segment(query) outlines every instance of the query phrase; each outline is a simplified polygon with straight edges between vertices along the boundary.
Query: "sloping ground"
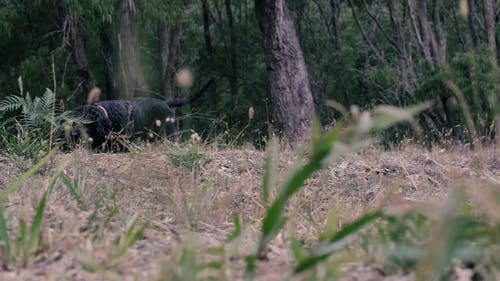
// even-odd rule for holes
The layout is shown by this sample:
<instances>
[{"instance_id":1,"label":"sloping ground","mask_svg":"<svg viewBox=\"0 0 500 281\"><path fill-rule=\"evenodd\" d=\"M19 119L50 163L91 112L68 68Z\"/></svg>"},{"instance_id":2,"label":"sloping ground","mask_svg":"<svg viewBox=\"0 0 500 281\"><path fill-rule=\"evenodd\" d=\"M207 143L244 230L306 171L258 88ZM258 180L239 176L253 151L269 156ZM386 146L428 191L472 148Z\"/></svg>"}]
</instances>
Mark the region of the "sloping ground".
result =
<instances>
[{"instance_id":1,"label":"sloping ground","mask_svg":"<svg viewBox=\"0 0 500 281\"><path fill-rule=\"evenodd\" d=\"M28 180L20 190L10 196L6 203L6 212L12 236L17 233L19 218L30 222L38 201L56 170L61 168L82 193L84 202L78 205L60 181L47 200L42 239L43 250L29 261L26 267L21 262L11 266L10 270L0 270L0 280L156 280L160 275L183 274L177 266L181 255L188 249L193 249L199 262L222 259L226 265L225 273L229 280L240 279L243 266L243 257L255 248L257 233L264 210L260 192L261 176L264 153L252 149L224 150L201 148L203 159L191 169L174 166L168 155L169 149L162 147L154 147L138 153L122 154L96 154L83 150L57 155L53 163L44 171ZM477 179L483 179L500 187L500 152L490 148L474 152L464 149L449 151L429 151L412 146L388 152L373 148L336 160L326 169L315 175L292 201L288 213L290 230L306 241L313 241L324 225L326 213L332 209L337 212L339 226L373 208L383 206L392 211L398 212L416 204L440 203L450 187L464 185ZM266 260L260 263L256 280L282 280L294 264L289 251L289 238L286 231L273 240ZM135 214L148 223L144 236L122 256L116 253L115 240L123 235ZM373 267L358 265L346 266L342 280L411 280L412 276L396 276L386 277ZM233 229L232 217L236 214L241 214L245 228L242 236L236 243L226 246L224 256L206 254L208 248L222 246L225 238ZM298 153L286 151L279 154L278 182L286 176L291 169L304 159ZM6 158L0 158L0 188L22 173Z\"/></svg>"}]
</instances>

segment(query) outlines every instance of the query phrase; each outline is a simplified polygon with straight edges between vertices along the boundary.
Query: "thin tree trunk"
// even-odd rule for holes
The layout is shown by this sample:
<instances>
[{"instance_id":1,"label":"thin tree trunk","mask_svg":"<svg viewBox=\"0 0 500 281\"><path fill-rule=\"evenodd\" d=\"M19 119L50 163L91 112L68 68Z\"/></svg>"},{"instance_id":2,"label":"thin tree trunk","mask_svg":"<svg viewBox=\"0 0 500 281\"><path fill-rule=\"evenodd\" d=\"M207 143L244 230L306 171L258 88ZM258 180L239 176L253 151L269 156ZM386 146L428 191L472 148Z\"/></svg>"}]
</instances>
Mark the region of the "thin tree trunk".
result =
<instances>
[{"instance_id":1,"label":"thin tree trunk","mask_svg":"<svg viewBox=\"0 0 500 281\"><path fill-rule=\"evenodd\" d=\"M163 97L167 100L174 99L173 91L174 83L174 78L176 69L175 65L177 57L177 51L179 47L180 41L181 31L181 27L179 23L175 24L174 26L169 29L166 23L160 23L158 28L159 38L159 45L161 62L162 92Z\"/></svg>"},{"instance_id":2,"label":"thin tree trunk","mask_svg":"<svg viewBox=\"0 0 500 281\"><path fill-rule=\"evenodd\" d=\"M399 77L401 90L405 93L412 93L414 89L412 84L409 79L411 68L411 60L408 54L405 39L403 34L401 25L400 20L397 13L396 3L392 0L386 0L387 5L390 13L391 22L395 44L398 52Z\"/></svg>"},{"instance_id":3,"label":"thin tree trunk","mask_svg":"<svg viewBox=\"0 0 500 281\"><path fill-rule=\"evenodd\" d=\"M307 71L303 56L294 26L286 5L283 0L255 0L255 9L258 22L263 35L263 44L267 62L268 70L268 74L274 107L278 121L285 135L290 142L304 141L310 139L310 130L315 110L309 83Z\"/></svg>"},{"instance_id":4,"label":"thin tree trunk","mask_svg":"<svg viewBox=\"0 0 500 281\"><path fill-rule=\"evenodd\" d=\"M443 30L440 13L441 4L440 0L434 0L434 5L433 9L434 15L434 26L435 34L436 48L437 60L439 65L444 65L446 62L446 37Z\"/></svg>"},{"instance_id":5,"label":"thin tree trunk","mask_svg":"<svg viewBox=\"0 0 500 281\"><path fill-rule=\"evenodd\" d=\"M236 47L237 41L234 23L234 18L231 5L231 0L225 0L225 5L226 15L228 19L229 33L230 40L229 51L229 63L228 72L230 88L231 96L231 106L234 106L238 90L238 84L237 61L237 52Z\"/></svg>"},{"instance_id":6,"label":"thin tree trunk","mask_svg":"<svg viewBox=\"0 0 500 281\"><path fill-rule=\"evenodd\" d=\"M484 5L484 12L486 31L488 46L490 50L496 61L497 53L496 34L495 31L496 31L495 14L495 5L494 0L484 0L483 7Z\"/></svg>"},{"instance_id":7,"label":"thin tree trunk","mask_svg":"<svg viewBox=\"0 0 500 281\"><path fill-rule=\"evenodd\" d=\"M86 100L86 95L96 84L95 80L91 72L83 43L78 32L78 19L71 11L69 12L65 11L64 2L60 0L53 2L54 6L55 17L60 25L62 26L63 34L63 41L65 46L70 50L72 59L74 63L79 79L79 88L81 88L81 101Z\"/></svg>"},{"instance_id":8,"label":"thin tree trunk","mask_svg":"<svg viewBox=\"0 0 500 281\"><path fill-rule=\"evenodd\" d=\"M84 46L80 38L77 33L78 27L77 20L75 16L71 13L66 17L66 21L65 25L68 29L66 34L67 38L67 42L71 50L73 60L76 66L76 68L84 94L86 95L92 88L96 86L95 80L90 70Z\"/></svg>"},{"instance_id":9,"label":"thin tree trunk","mask_svg":"<svg viewBox=\"0 0 500 281\"><path fill-rule=\"evenodd\" d=\"M333 32L335 37L335 45L336 51L340 49L339 43L340 45L339 33L340 35L340 5L337 0L330 0L330 4L332 15L332 20L331 18Z\"/></svg>"},{"instance_id":10,"label":"thin tree trunk","mask_svg":"<svg viewBox=\"0 0 500 281\"><path fill-rule=\"evenodd\" d=\"M474 19L477 13L476 5L474 0L467 0L469 11L468 17L468 21L469 31L471 36L472 42L474 47L477 47L479 43L478 33L477 32L476 27L474 24Z\"/></svg>"},{"instance_id":11,"label":"thin tree trunk","mask_svg":"<svg viewBox=\"0 0 500 281\"><path fill-rule=\"evenodd\" d=\"M114 79L116 78L115 69L113 62L113 53L114 51L112 41L112 27L108 24L106 24L101 27L100 35L101 43L101 55L105 64L107 69L106 74L106 86L105 97L108 99L118 99L120 95L117 81Z\"/></svg>"},{"instance_id":12,"label":"thin tree trunk","mask_svg":"<svg viewBox=\"0 0 500 281\"><path fill-rule=\"evenodd\" d=\"M213 68L214 66L214 51L210 29L211 22L210 21L210 13L208 4L207 0L201 0L202 3L203 21L204 37L206 53L207 53L207 58L209 66Z\"/></svg>"},{"instance_id":13,"label":"thin tree trunk","mask_svg":"<svg viewBox=\"0 0 500 281\"><path fill-rule=\"evenodd\" d=\"M203 22L204 37L206 54L207 54L207 63L206 61L207 71L210 75L210 76L215 77L215 64L214 59L215 55L213 46L212 42L212 38L210 30L211 23L210 18L210 12L208 2L208 0L201 0L202 4ZM210 95L215 99L213 100L218 100L216 94L217 94L216 85L214 81L214 85L210 89Z\"/></svg>"}]
</instances>

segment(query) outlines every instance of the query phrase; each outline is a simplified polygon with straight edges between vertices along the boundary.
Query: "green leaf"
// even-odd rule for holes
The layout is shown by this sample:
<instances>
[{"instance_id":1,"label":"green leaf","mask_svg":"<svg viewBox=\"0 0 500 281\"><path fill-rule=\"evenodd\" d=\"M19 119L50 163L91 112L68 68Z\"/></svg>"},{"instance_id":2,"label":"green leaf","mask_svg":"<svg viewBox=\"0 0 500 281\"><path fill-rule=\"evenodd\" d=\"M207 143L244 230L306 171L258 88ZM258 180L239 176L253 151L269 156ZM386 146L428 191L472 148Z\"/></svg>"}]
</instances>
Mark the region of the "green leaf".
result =
<instances>
[{"instance_id":1,"label":"green leaf","mask_svg":"<svg viewBox=\"0 0 500 281\"><path fill-rule=\"evenodd\" d=\"M10 241L9 239L7 225L4 213L4 209L3 206L0 206L0 246L3 246L3 264L5 265L9 265L12 259L10 249Z\"/></svg>"},{"instance_id":2,"label":"green leaf","mask_svg":"<svg viewBox=\"0 0 500 281\"><path fill-rule=\"evenodd\" d=\"M233 231L226 239L226 243L228 243L232 241L240 236L242 231L240 215L235 215L233 219L234 227L235 227Z\"/></svg>"},{"instance_id":3,"label":"green leaf","mask_svg":"<svg viewBox=\"0 0 500 281\"><path fill-rule=\"evenodd\" d=\"M352 236L354 235L365 226L370 223L383 216L383 213L379 210L372 212L367 214L357 219L351 223L344 226L340 231L336 233L330 238L328 243L323 243L315 250L311 256L299 263L296 267L294 271L297 274L309 269L313 268L316 264L325 259L329 257L331 254L347 245L351 241Z\"/></svg>"},{"instance_id":4,"label":"green leaf","mask_svg":"<svg viewBox=\"0 0 500 281\"><path fill-rule=\"evenodd\" d=\"M292 253L295 259L299 264L307 258L307 254L305 250L303 248L301 244L301 241L299 240L294 236L293 235L291 241L291 245L290 247L292 251Z\"/></svg>"},{"instance_id":5,"label":"green leaf","mask_svg":"<svg viewBox=\"0 0 500 281\"><path fill-rule=\"evenodd\" d=\"M46 164L53 154L58 148L55 148L51 151L45 156L37 163L26 172L24 173L19 177L15 180L11 182L1 191L0 192L0 202L6 199L9 195L10 194L14 192L19 188L21 187L22 183L32 176L33 175Z\"/></svg>"},{"instance_id":6,"label":"green leaf","mask_svg":"<svg viewBox=\"0 0 500 281\"><path fill-rule=\"evenodd\" d=\"M42 197L40 201L36 210L35 217L34 217L31 229L31 234L29 248L29 252L30 254L34 254L37 250L38 249L41 230L42 222L46 204L47 194L48 196L48 191L46 191Z\"/></svg>"},{"instance_id":7,"label":"green leaf","mask_svg":"<svg viewBox=\"0 0 500 281\"><path fill-rule=\"evenodd\" d=\"M61 173L60 177L65 186L67 187L70 193L70 194L77 203L80 208L84 205L84 201L83 196L80 192L78 188L78 183L77 181L71 182L69 178L63 173Z\"/></svg>"},{"instance_id":8,"label":"green leaf","mask_svg":"<svg viewBox=\"0 0 500 281\"><path fill-rule=\"evenodd\" d=\"M263 202L267 205L269 199L271 188L274 186L277 168L277 164L276 161L278 153L278 140L275 138L273 138L268 146L265 160L263 169L262 184L262 192Z\"/></svg>"}]
</instances>

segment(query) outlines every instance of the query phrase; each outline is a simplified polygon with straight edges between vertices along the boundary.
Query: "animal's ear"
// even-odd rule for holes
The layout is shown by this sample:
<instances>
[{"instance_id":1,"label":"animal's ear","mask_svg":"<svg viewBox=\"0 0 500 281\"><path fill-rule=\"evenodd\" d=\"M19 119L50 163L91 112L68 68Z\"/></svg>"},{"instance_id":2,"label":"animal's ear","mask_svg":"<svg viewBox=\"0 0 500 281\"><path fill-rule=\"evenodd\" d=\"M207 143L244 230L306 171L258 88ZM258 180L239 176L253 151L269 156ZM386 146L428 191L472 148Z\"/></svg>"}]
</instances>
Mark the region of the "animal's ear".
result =
<instances>
[{"instance_id":1,"label":"animal's ear","mask_svg":"<svg viewBox=\"0 0 500 281\"><path fill-rule=\"evenodd\" d=\"M87 101L88 104L92 104L96 103L100 101L101 92L100 88L96 87L94 87L89 91Z\"/></svg>"}]
</instances>

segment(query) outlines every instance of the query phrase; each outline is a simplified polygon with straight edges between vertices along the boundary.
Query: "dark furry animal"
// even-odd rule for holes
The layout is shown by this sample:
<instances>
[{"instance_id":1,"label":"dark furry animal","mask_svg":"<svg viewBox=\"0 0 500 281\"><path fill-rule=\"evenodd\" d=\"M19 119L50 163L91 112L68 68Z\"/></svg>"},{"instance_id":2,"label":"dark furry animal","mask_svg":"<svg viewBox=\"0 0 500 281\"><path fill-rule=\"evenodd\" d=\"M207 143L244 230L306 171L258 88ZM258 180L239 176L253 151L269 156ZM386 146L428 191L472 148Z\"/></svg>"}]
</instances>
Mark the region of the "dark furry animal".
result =
<instances>
[{"instance_id":1,"label":"dark furry animal","mask_svg":"<svg viewBox=\"0 0 500 281\"><path fill-rule=\"evenodd\" d=\"M174 117L174 113L166 101L150 98L137 98L128 100L117 100L103 101L78 107L74 110L74 114L85 121L82 123L74 123L72 136L79 138L84 130L87 136L91 138L92 148L100 148L107 140L110 133L120 133L125 135L132 139L140 138L145 140L150 131L154 132L163 136L168 136L174 134L174 124L169 117Z\"/></svg>"},{"instance_id":2,"label":"dark furry animal","mask_svg":"<svg viewBox=\"0 0 500 281\"><path fill-rule=\"evenodd\" d=\"M150 132L166 137L174 135L176 123L173 108L181 106L192 102L200 97L210 86L214 80L212 79L196 94L188 98L170 101L166 101L153 98L137 98L126 100L112 100L95 102L96 97L89 97L90 104L83 105L76 108L73 112L74 116L85 121L80 123L74 122L72 129L72 136L75 143L85 135L91 139L92 148L97 149L104 148L109 139L109 136L114 133L126 135L130 139L141 139L146 140L149 136Z\"/></svg>"}]
</instances>

